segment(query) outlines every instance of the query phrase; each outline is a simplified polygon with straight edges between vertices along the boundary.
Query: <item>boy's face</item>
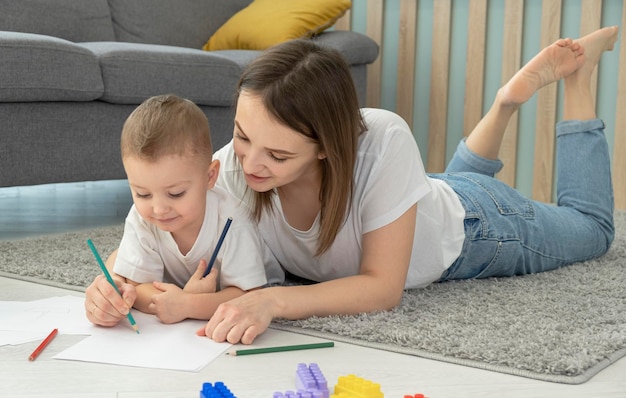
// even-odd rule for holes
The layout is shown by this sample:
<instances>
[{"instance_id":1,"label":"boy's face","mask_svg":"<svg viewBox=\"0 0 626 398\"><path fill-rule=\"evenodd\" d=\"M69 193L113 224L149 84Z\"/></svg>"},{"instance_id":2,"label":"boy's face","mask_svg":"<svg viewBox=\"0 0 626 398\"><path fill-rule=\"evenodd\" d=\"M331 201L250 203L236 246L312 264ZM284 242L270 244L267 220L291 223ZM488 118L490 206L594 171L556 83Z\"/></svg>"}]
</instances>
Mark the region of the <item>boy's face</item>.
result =
<instances>
[{"instance_id":1,"label":"boy's face","mask_svg":"<svg viewBox=\"0 0 626 398\"><path fill-rule=\"evenodd\" d=\"M136 209L144 220L153 224L162 230L180 236L188 236L195 233L194 240L199 232L204 218L206 202L206 192L214 186L219 170L219 161L214 161L207 165L205 161L193 156L166 155L161 157L156 161L148 161L135 156L126 156L123 161Z\"/></svg>"}]
</instances>

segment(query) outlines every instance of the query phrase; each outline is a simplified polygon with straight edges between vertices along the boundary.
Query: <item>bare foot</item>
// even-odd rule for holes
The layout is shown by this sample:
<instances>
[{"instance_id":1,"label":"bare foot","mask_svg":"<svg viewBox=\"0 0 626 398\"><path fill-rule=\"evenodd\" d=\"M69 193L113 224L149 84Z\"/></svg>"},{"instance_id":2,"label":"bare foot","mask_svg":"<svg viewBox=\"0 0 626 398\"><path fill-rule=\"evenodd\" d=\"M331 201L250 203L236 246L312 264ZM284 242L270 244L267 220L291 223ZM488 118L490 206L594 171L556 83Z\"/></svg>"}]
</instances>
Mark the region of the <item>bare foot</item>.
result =
<instances>
[{"instance_id":1,"label":"bare foot","mask_svg":"<svg viewBox=\"0 0 626 398\"><path fill-rule=\"evenodd\" d=\"M579 39L575 40L575 43L579 43L585 50L585 61L582 67L576 71L576 73L571 75L571 79L586 79L588 83L594 69L599 62L601 55L606 51L612 50L617 39L619 27L615 26L599 29Z\"/></svg>"},{"instance_id":2,"label":"bare foot","mask_svg":"<svg viewBox=\"0 0 626 398\"><path fill-rule=\"evenodd\" d=\"M591 88L591 83L592 75L603 53L612 50L617 39L618 33L618 26L613 26L597 30L575 41L585 48L585 61L582 67L572 73L564 79L564 111L563 116L564 120L587 120L597 118L595 110L595 103Z\"/></svg>"},{"instance_id":3,"label":"bare foot","mask_svg":"<svg viewBox=\"0 0 626 398\"><path fill-rule=\"evenodd\" d=\"M585 61L585 48L577 41L567 38L565 39L560 39L551 45L545 48L527 63L500 89L498 94L502 105L509 106L518 106L529 100L537 90L546 85L559 80L571 74L584 65Z\"/></svg>"}]
</instances>

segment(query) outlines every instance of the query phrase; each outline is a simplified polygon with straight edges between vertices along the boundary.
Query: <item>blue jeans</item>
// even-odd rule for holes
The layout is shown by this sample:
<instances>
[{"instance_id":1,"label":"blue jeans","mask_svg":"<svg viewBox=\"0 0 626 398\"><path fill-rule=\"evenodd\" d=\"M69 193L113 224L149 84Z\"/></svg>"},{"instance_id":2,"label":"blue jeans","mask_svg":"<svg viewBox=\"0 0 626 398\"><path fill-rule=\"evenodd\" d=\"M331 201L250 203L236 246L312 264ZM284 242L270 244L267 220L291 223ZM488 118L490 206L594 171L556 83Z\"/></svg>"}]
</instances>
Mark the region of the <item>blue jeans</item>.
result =
<instances>
[{"instance_id":1,"label":"blue jeans","mask_svg":"<svg viewBox=\"0 0 626 398\"><path fill-rule=\"evenodd\" d=\"M565 121L557 124L557 206L530 200L514 189L493 177L502 167L501 161L482 158L473 153L461 142L445 173L429 175L449 184L458 195L466 211L464 224L466 236L460 256L442 276L440 281L448 280L507 276L534 273L555 269L564 265L597 257L607 252L614 237L613 210L613 193L608 146L604 134L604 124L600 119L582 121Z\"/></svg>"}]
</instances>

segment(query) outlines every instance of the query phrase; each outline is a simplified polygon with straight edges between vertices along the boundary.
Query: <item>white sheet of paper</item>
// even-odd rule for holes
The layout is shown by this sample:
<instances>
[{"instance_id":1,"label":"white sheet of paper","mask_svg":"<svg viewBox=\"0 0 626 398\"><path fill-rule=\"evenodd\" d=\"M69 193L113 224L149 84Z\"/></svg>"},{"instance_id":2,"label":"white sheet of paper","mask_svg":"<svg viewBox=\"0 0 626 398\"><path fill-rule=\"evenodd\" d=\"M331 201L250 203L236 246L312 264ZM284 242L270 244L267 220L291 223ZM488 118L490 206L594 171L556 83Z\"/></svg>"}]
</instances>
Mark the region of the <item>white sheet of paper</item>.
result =
<instances>
[{"instance_id":1,"label":"white sheet of paper","mask_svg":"<svg viewBox=\"0 0 626 398\"><path fill-rule=\"evenodd\" d=\"M0 330L0 346L20 344L45 338L45 333L38 331L33 331L25 332L27 331ZM4 329L5 325L9 325L10 320L23 311L24 308L28 308L28 302L10 301L2 301L0 304L0 329Z\"/></svg>"},{"instance_id":2,"label":"white sheet of paper","mask_svg":"<svg viewBox=\"0 0 626 398\"><path fill-rule=\"evenodd\" d=\"M48 336L44 333L39 332L15 331L8 331L0 330L0 346L5 345L16 345L33 341L43 340Z\"/></svg>"},{"instance_id":3,"label":"white sheet of paper","mask_svg":"<svg viewBox=\"0 0 626 398\"><path fill-rule=\"evenodd\" d=\"M206 324L206 321L188 320L179 323L168 325L162 323L154 316L134 311L133 315L136 321L140 334L135 333L127 321L120 322L115 328L98 328L98 333L86 338L80 342L53 357L57 359L104 363L117 365L197 372L233 345L229 343L218 343L206 337L197 336L194 332Z\"/></svg>"},{"instance_id":4,"label":"white sheet of paper","mask_svg":"<svg viewBox=\"0 0 626 398\"><path fill-rule=\"evenodd\" d=\"M89 335L98 332L98 328L94 327L85 317L83 299L75 296L63 296L31 301L0 301L0 345L15 345L33 341L42 340L55 328L59 329L59 334L68 334Z\"/></svg>"}]
</instances>

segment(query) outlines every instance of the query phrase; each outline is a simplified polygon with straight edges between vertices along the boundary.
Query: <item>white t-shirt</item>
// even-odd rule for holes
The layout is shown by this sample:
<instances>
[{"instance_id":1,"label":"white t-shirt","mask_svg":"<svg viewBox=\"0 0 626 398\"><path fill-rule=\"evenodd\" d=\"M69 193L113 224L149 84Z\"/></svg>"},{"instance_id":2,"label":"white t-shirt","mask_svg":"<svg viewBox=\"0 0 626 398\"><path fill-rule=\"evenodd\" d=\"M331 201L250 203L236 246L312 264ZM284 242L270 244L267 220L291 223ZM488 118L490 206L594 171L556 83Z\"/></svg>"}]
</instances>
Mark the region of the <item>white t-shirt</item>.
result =
<instances>
[{"instance_id":1,"label":"white t-shirt","mask_svg":"<svg viewBox=\"0 0 626 398\"><path fill-rule=\"evenodd\" d=\"M203 223L197 239L192 248L185 256L181 253L171 234L144 220L133 205L126 219L124 231L113 272L139 283L148 283L154 281L161 281L173 283L182 288L196 270L201 259L210 260L228 217L234 218L216 258L214 266L220 269L218 288L235 286L243 290L247 290L265 285L267 281L263 261L275 261L267 251L247 208L237 199L221 188L215 187L207 192L206 210Z\"/></svg>"},{"instance_id":2,"label":"white t-shirt","mask_svg":"<svg viewBox=\"0 0 626 398\"><path fill-rule=\"evenodd\" d=\"M301 231L291 227L284 218L278 194L273 196L275 209L274 214L264 214L259 224L259 229L266 243L283 268L296 275L316 281L325 281L358 274L360 269L363 235L393 222L417 202L416 230L410 264L405 287L410 288L423 287L437 280L460 254L464 238L463 223L465 212L457 195L445 182L430 178L426 175L420 154L410 128L401 117L391 112L380 109L363 109L362 113L368 130L360 136L354 175L355 186L349 214L330 249L319 257L315 257L319 227L319 214L309 231ZM244 194L246 186L234 153L231 142L215 154L215 158L220 159L222 166L218 184L249 203L250 196Z\"/></svg>"}]
</instances>

